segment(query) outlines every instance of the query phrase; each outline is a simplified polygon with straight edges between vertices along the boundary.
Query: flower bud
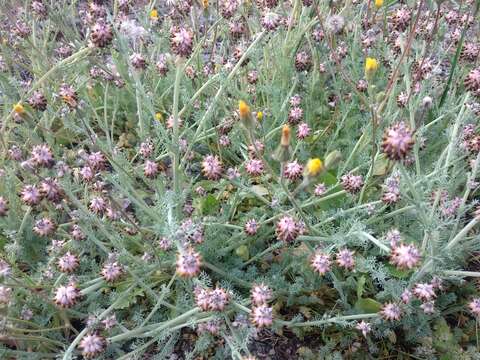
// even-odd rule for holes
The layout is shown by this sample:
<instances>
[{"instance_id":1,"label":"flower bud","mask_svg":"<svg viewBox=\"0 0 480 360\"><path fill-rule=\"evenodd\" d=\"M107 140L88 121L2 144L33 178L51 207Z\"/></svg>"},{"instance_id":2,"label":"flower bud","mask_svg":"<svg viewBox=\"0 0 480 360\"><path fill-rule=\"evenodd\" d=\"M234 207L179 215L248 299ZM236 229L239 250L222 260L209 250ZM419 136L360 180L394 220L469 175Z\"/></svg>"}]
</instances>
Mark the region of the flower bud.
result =
<instances>
[{"instance_id":1,"label":"flower bud","mask_svg":"<svg viewBox=\"0 0 480 360\"><path fill-rule=\"evenodd\" d=\"M290 148L290 144L291 130L288 124L287 124L283 126L282 130L282 134L279 147L278 147L273 156L274 159L282 163L289 161L291 154Z\"/></svg>"},{"instance_id":2,"label":"flower bud","mask_svg":"<svg viewBox=\"0 0 480 360\"><path fill-rule=\"evenodd\" d=\"M384 0L375 0L375 7L378 9L383 6L384 2Z\"/></svg>"},{"instance_id":3,"label":"flower bud","mask_svg":"<svg viewBox=\"0 0 480 360\"><path fill-rule=\"evenodd\" d=\"M335 150L331 152L326 156L324 164L326 169L331 169L335 167L342 159L342 156L340 152L341 151Z\"/></svg>"},{"instance_id":4,"label":"flower bud","mask_svg":"<svg viewBox=\"0 0 480 360\"><path fill-rule=\"evenodd\" d=\"M244 125L247 129L252 129L254 126L254 120L249 106L245 101L241 100L240 100L238 104L238 110L240 118L240 119Z\"/></svg>"},{"instance_id":5,"label":"flower bud","mask_svg":"<svg viewBox=\"0 0 480 360\"><path fill-rule=\"evenodd\" d=\"M379 66L378 61L374 58L367 57L365 63L365 78L366 76L367 80L371 80L373 77Z\"/></svg>"}]
</instances>

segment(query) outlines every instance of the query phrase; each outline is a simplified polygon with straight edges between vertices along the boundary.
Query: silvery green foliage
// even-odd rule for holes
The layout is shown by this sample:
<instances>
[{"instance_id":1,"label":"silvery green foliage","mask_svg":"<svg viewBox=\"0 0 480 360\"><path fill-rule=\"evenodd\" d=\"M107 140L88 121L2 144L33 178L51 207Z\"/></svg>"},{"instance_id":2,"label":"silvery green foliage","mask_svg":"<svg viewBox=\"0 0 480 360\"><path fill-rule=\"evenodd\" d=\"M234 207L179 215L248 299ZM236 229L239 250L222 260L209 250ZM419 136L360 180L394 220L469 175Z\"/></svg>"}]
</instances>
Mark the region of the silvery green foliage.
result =
<instances>
[{"instance_id":1,"label":"silvery green foliage","mask_svg":"<svg viewBox=\"0 0 480 360\"><path fill-rule=\"evenodd\" d=\"M130 1L81 2L36 0L19 4L1 3L0 116L0 268L1 356L20 359L73 358L126 359L260 359L270 352L277 358L328 359L405 356L464 359L477 359L478 290L480 146L478 44L474 43L479 30L477 6L409 2L373 8L375 4L309 1L171 1L146 4ZM271 289L271 298L265 301L252 290L261 283ZM378 67L373 73L363 67L366 57L373 58ZM311 158L322 159L319 175L308 166ZM262 306L272 310L272 319L261 317L256 310ZM313 262L319 252L331 258L327 265ZM302 168L292 175L285 168L292 162ZM201 303L200 291L207 293L208 301ZM332 32L332 21L343 24ZM399 305L400 315L388 308ZM229 19L229 6L237 8Z\"/></svg>"}]
</instances>

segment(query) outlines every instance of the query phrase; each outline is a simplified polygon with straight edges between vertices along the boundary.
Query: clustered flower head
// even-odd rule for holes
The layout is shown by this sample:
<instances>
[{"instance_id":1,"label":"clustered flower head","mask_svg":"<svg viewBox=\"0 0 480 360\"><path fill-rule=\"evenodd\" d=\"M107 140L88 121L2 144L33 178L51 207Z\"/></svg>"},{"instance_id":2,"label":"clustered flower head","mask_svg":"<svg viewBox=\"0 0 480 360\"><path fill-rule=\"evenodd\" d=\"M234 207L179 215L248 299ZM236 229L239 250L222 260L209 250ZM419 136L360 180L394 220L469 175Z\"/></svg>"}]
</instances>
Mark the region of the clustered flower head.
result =
<instances>
[{"instance_id":1,"label":"clustered flower head","mask_svg":"<svg viewBox=\"0 0 480 360\"><path fill-rule=\"evenodd\" d=\"M223 289L218 287L214 289L206 289L201 287L197 287L194 292L196 305L204 311L223 311L228 304L230 297L227 291Z\"/></svg>"},{"instance_id":2,"label":"clustered flower head","mask_svg":"<svg viewBox=\"0 0 480 360\"><path fill-rule=\"evenodd\" d=\"M278 239L285 242L289 243L294 242L299 235L300 235L300 231L299 222L292 217L287 215L281 217L277 223L276 228L276 234Z\"/></svg>"},{"instance_id":3,"label":"clustered flower head","mask_svg":"<svg viewBox=\"0 0 480 360\"><path fill-rule=\"evenodd\" d=\"M113 282L117 280L124 274L124 270L123 268L118 262L114 261L107 261L104 265L101 271L101 276L108 282Z\"/></svg>"},{"instance_id":4,"label":"clustered flower head","mask_svg":"<svg viewBox=\"0 0 480 360\"><path fill-rule=\"evenodd\" d=\"M95 333L90 333L84 336L78 345L82 352L82 355L87 359L96 357L104 351L106 347L106 342L105 338L98 334L94 332Z\"/></svg>"},{"instance_id":5,"label":"clustered flower head","mask_svg":"<svg viewBox=\"0 0 480 360\"><path fill-rule=\"evenodd\" d=\"M248 220L247 220L244 227L245 231L246 234L252 236L256 234L258 230L259 226L259 225L255 219L250 219Z\"/></svg>"},{"instance_id":6,"label":"clustered flower head","mask_svg":"<svg viewBox=\"0 0 480 360\"><path fill-rule=\"evenodd\" d=\"M316 272L320 275L324 275L329 271L330 271L331 264L331 260L329 255L319 250L317 250L314 254L311 259L310 264L315 272Z\"/></svg>"},{"instance_id":7,"label":"clustered flower head","mask_svg":"<svg viewBox=\"0 0 480 360\"><path fill-rule=\"evenodd\" d=\"M260 304L262 305L255 306L252 308L251 315L251 320L254 325L259 328L262 328L271 326L273 322L273 309L266 304Z\"/></svg>"},{"instance_id":8,"label":"clustered flower head","mask_svg":"<svg viewBox=\"0 0 480 360\"><path fill-rule=\"evenodd\" d=\"M193 49L193 31L185 27L181 27L173 26L170 32L170 40L172 51L173 53L182 57L188 57L191 53Z\"/></svg>"},{"instance_id":9,"label":"clustered flower head","mask_svg":"<svg viewBox=\"0 0 480 360\"><path fill-rule=\"evenodd\" d=\"M67 308L71 307L77 303L81 296L79 288L75 282L71 282L64 286L59 286L56 290L54 298L54 302L60 307Z\"/></svg>"},{"instance_id":10,"label":"clustered flower head","mask_svg":"<svg viewBox=\"0 0 480 360\"><path fill-rule=\"evenodd\" d=\"M284 173L285 177L291 180L295 180L301 177L303 172L303 165L299 164L297 160L295 160L286 164L285 163Z\"/></svg>"},{"instance_id":11,"label":"clustered flower head","mask_svg":"<svg viewBox=\"0 0 480 360\"><path fill-rule=\"evenodd\" d=\"M383 137L382 148L383 151L389 159L394 160L400 160L404 159L408 154L414 145L414 141L412 133L408 126L404 122L400 122L387 129Z\"/></svg>"},{"instance_id":12,"label":"clustered flower head","mask_svg":"<svg viewBox=\"0 0 480 360\"><path fill-rule=\"evenodd\" d=\"M401 317L402 313L401 309L399 305L394 303L386 303L382 308L380 312L381 316L386 320L392 321L395 320L399 320Z\"/></svg>"},{"instance_id":13,"label":"clustered flower head","mask_svg":"<svg viewBox=\"0 0 480 360\"><path fill-rule=\"evenodd\" d=\"M67 253L58 259L58 266L60 271L67 273L73 272L79 265L79 262L78 257L70 252L67 252Z\"/></svg>"},{"instance_id":14,"label":"clustered flower head","mask_svg":"<svg viewBox=\"0 0 480 360\"><path fill-rule=\"evenodd\" d=\"M266 285L262 283L253 286L251 290L251 295L252 303L257 306L260 305L268 303L272 298L272 290Z\"/></svg>"},{"instance_id":15,"label":"clustered flower head","mask_svg":"<svg viewBox=\"0 0 480 360\"><path fill-rule=\"evenodd\" d=\"M264 170L264 164L262 160L260 159L250 159L246 161L245 165L245 169L246 171L249 175L254 177L262 175L262 174Z\"/></svg>"},{"instance_id":16,"label":"clustered flower head","mask_svg":"<svg viewBox=\"0 0 480 360\"><path fill-rule=\"evenodd\" d=\"M363 336L366 337L367 335L371 330L371 324L368 323L363 320L356 325L356 329L362 332Z\"/></svg>"},{"instance_id":17,"label":"clustered flower head","mask_svg":"<svg viewBox=\"0 0 480 360\"><path fill-rule=\"evenodd\" d=\"M419 262L421 258L420 251L412 244L404 245L406 244L402 244L393 247L390 258L391 263L396 266L400 269L409 270L415 267Z\"/></svg>"},{"instance_id":18,"label":"clustered flower head","mask_svg":"<svg viewBox=\"0 0 480 360\"><path fill-rule=\"evenodd\" d=\"M351 270L353 269L355 265L354 252L348 249L342 249L337 252L336 257L336 261L337 265L347 270Z\"/></svg>"},{"instance_id":19,"label":"clustered flower head","mask_svg":"<svg viewBox=\"0 0 480 360\"><path fill-rule=\"evenodd\" d=\"M213 155L208 155L203 159L202 164L202 169L203 173L208 179L213 180L217 180L221 177L223 170L222 164L218 157Z\"/></svg>"},{"instance_id":20,"label":"clustered flower head","mask_svg":"<svg viewBox=\"0 0 480 360\"><path fill-rule=\"evenodd\" d=\"M187 278L196 276L200 272L201 260L201 255L192 248L186 248L178 253L177 258L176 266L177 265L176 271L179 275Z\"/></svg>"},{"instance_id":21,"label":"clustered flower head","mask_svg":"<svg viewBox=\"0 0 480 360\"><path fill-rule=\"evenodd\" d=\"M345 191L346 191L351 194L355 194L360 191L364 184L363 179L361 175L354 175L350 173L346 174L341 177L341 184Z\"/></svg>"}]
</instances>

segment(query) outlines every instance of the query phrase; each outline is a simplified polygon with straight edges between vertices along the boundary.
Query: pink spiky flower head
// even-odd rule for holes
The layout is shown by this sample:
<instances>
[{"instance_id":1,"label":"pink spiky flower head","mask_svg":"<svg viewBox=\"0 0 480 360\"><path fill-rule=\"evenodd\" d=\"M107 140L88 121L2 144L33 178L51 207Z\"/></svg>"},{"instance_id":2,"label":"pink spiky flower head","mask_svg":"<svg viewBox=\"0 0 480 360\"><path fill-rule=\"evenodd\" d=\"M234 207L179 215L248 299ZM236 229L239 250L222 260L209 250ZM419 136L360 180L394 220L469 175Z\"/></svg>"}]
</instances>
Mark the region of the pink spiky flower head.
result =
<instances>
[{"instance_id":1,"label":"pink spiky flower head","mask_svg":"<svg viewBox=\"0 0 480 360\"><path fill-rule=\"evenodd\" d=\"M380 312L381 316L386 320L392 321L395 320L399 320L401 317L401 313L402 313L401 309L399 305L394 303L388 303L384 304Z\"/></svg>"},{"instance_id":2,"label":"pink spiky flower head","mask_svg":"<svg viewBox=\"0 0 480 360\"><path fill-rule=\"evenodd\" d=\"M303 118L303 109L299 107L294 107L290 109L288 117L288 121L291 125L295 125L299 123Z\"/></svg>"},{"instance_id":3,"label":"pink spiky flower head","mask_svg":"<svg viewBox=\"0 0 480 360\"><path fill-rule=\"evenodd\" d=\"M36 110L41 111L45 111L47 107L47 100L43 94L39 91L35 91L28 101L30 105L31 106Z\"/></svg>"},{"instance_id":4,"label":"pink spiky flower head","mask_svg":"<svg viewBox=\"0 0 480 360\"><path fill-rule=\"evenodd\" d=\"M412 292L408 289L406 289L402 292L401 297L401 299L404 304L408 304L411 300L412 296Z\"/></svg>"},{"instance_id":5,"label":"pink spiky flower head","mask_svg":"<svg viewBox=\"0 0 480 360\"><path fill-rule=\"evenodd\" d=\"M101 271L101 276L108 282L113 282L120 278L123 275L124 271L123 267L117 262L115 261L107 261L104 265Z\"/></svg>"},{"instance_id":6,"label":"pink spiky flower head","mask_svg":"<svg viewBox=\"0 0 480 360\"><path fill-rule=\"evenodd\" d=\"M159 165L155 162L156 161L146 160L144 164L144 175L149 178L155 178L157 175L159 171Z\"/></svg>"},{"instance_id":7,"label":"pink spiky flower head","mask_svg":"<svg viewBox=\"0 0 480 360\"><path fill-rule=\"evenodd\" d=\"M84 240L86 236L85 235L79 225L75 224L73 225L72 226L71 235L73 239L79 241Z\"/></svg>"},{"instance_id":8,"label":"pink spiky flower head","mask_svg":"<svg viewBox=\"0 0 480 360\"><path fill-rule=\"evenodd\" d=\"M269 31L273 31L280 25L281 19L279 15L275 13L270 11L265 13L262 18L262 25L265 29Z\"/></svg>"},{"instance_id":9,"label":"pink spiky flower head","mask_svg":"<svg viewBox=\"0 0 480 360\"><path fill-rule=\"evenodd\" d=\"M171 249L172 245L172 241L168 238L166 237L162 237L159 241L158 246L159 244L160 249L164 250L162 251L166 251L170 249Z\"/></svg>"},{"instance_id":10,"label":"pink spiky flower head","mask_svg":"<svg viewBox=\"0 0 480 360\"><path fill-rule=\"evenodd\" d=\"M417 283L413 289L413 291L414 295L423 301L429 301L436 297L436 294L435 294L433 285L432 285L428 283Z\"/></svg>"},{"instance_id":11,"label":"pink spiky flower head","mask_svg":"<svg viewBox=\"0 0 480 360\"><path fill-rule=\"evenodd\" d=\"M350 249L341 249L336 255L336 261L337 265L343 268L348 270L352 270L353 269L355 265L354 252L349 250Z\"/></svg>"},{"instance_id":12,"label":"pink spiky flower head","mask_svg":"<svg viewBox=\"0 0 480 360\"><path fill-rule=\"evenodd\" d=\"M480 96L480 67L477 68L473 69L468 73L468 74L464 81L465 88L470 91L476 96Z\"/></svg>"},{"instance_id":13,"label":"pink spiky flower head","mask_svg":"<svg viewBox=\"0 0 480 360\"><path fill-rule=\"evenodd\" d=\"M217 287L210 292L210 298L209 309L212 311L223 311L228 304L229 300L229 294L224 289L220 288Z\"/></svg>"},{"instance_id":14,"label":"pink spiky flower head","mask_svg":"<svg viewBox=\"0 0 480 360\"><path fill-rule=\"evenodd\" d=\"M110 44L113 38L113 32L111 26L103 20L99 20L98 22L94 24L91 30L91 40L93 44L97 47L101 48L105 47Z\"/></svg>"},{"instance_id":15,"label":"pink spiky flower head","mask_svg":"<svg viewBox=\"0 0 480 360\"><path fill-rule=\"evenodd\" d=\"M331 263L330 256L326 254L321 251L317 250L313 256L311 260L310 264L314 271L323 276L324 275L330 270Z\"/></svg>"},{"instance_id":16,"label":"pink spiky flower head","mask_svg":"<svg viewBox=\"0 0 480 360\"><path fill-rule=\"evenodd\" d=\"M407 245L401 244L393 248L390 259L390 263L394 265L400 269L406 269L408 270L413 268L417 265L421 258L419 250L412 244Z\"/></svg>"},{"instance_id":17,"label":"pink spiky flower head","mask_svg":"<svg viewBox=\"0 0 480 360\"><path fill-rule=\"evenodd\" d=\"M56 229L56 225L51 219L47 218L43 218L39 220L38 220L33 228L33 230L37 235L46 237L54 233Z\"/></svg>"},{"instance_id":18,"label":"pink spiky flower head","mask_svg":"<svg viewBox=\"0 0 480 360\"><path fill-rule=\"evenodd\" d=\"M267 327L272 325L273 321L273 309L267 305L265 304L261 304L263 305L256 306L252 308L251 316L251 320L254 325L259 328Z\"/></svg>"},{"instance_id":19,"label":"pink spiky flower head","mask_svg":"<svg viewBox=\"0 0 480 360\"><path fill-rule=\"evenodd\" d=\"M188 248L177 254L176 271L180 276L189 278L195 276L199 273L201 264L201 255L192 248Z\"/></svg>"},{"instance_id":20,"label":"pink spiky flower head","mask_svg":"<svg viewBox=\"0 0 480 360\"><path fill-rule=\"evenodd\" d=\"M291 180L296 180L302 176L303 170L303 166L299 164L297 160L292 161L294 162L290 162L285 165L284 173L285 177Z\"/></svg>"},{"instance_id":21,"label":"pink spiky flower head","mask_svg":"<svg viewBox=\"0 0 480 360\"><path fill-rule=\"evenodd\" d=\"M58 267L61 272L68 273L73 272L79 265L79 261L78 257L70 252L67 252L67 253L58 259Z\"/></svg>"},{"instance_id":22,"label":"pink spiky flower head","mask_svg":"<svg viewBox=\"0 0 480 360\"><path fill-rule=\"evenodd\" d=\"M92 169L97 170L104 170L107 164L107 161L103 153L99 152L93 152L87 156L87 163Z\"/></svg>"},{"instance_id":23,"label":"pink spiky flower head","mask_svg":"<svg viewBox=\"0 0 480 360\"><path fill-rule=\"evenodd\" d=\"M260 305L265 304L272 299L272 292L270 288L261 282L260 284L254 285L251 290L251 295L252 303L256 305Z\"/></svg>"},{"instance_id":24,"label":"pink spiky flower head","mask_svg":"<svg viewBox=\"0 0 480 360\"><path fill-rule=\"evenodd\" d=\"M361 175L354 175L350 173L346 174L341 177L341 184L342 186L348 193L353 194L357 193L362 188L363 184L363 179Z\"/></svg>"},{"instance_id":25,"label":"pink spiky flower head","mask_svg":"<svg viewBox=\"0 0 480 360\"><path fill-rule=\"evenodd\" d=\"M204 311L208 311L209 310L210 302L210 298L211 290L200 287L196 287L194 290L195 300L196 305Z\"/></svg>"},{"instance_id":26,"label":"pink spiky flower head","mask_svg":"<svg viewBox=\"0 0 480 360\"><path fill-rule=\"evenodd\" d=\"M414 141L412 132L408 126L404 122L400 122L387 129L383 137L382 148L383 151L389 159L394 160L401 160L405 158L408 154L414 145Z\"/></svg>"},{"instance_id":27,"label":"pink spiky flower head","mask_svg":"<svg viewBox=\"0 0 480 360\"><path fill-rule=\"evenodd\" d=\"M101 197L95 197L93 198L92 198L89 205L89 209L94 213L97 214L101 214L106 210L107 204L105 200Z\"/></svg>"},{"instance_id":28,"label":"pink spiky flower head","mask_svg":"<svg viewBox=\"0 0 480 360\"><path fill-rule=\"evenodd\" d=\"M259 225L255 219L250 219L248 220L247 220L244 226L244 230L246 234L252 236L256 234L258 230L259 226Z\"/></svg>"},{"instance_id":29,"label":"pink spiky flower head","mask_svg":"<svg viewBox=\"0 0 480 360\"><path fill-rule=\"evenodd\" d=\"M432 299L431 301L424 302L421 306L420 304L420 308L422 308L425 314L433 314L435 311L435 306L434 308L435 303Z\"/></svg>"},{"instance_id":30,"label":"pink spiky flower head","mask_svg":"<svg viewBox=\"0 0 480 360\"><path fill-rule=\"evenodd\" d=\"M297 128L297 138L301 140L302 140L309 136L311 131L307 123L303 122L299 124Z\"/></svg>"},{"instance_id":31,"label":"pink spiky flower head","mask_svg":"<svg viewBox=\"0 0 480 360\"><path fill-rule=\"evenodd\" d=\"M252 176L259 176L263 173L264 169L264 165L262 160L260 159L249 159L245 164L245 168L248 174Z\"/></svg>"},{"instance_id":32,"label":"pink spiky flower head","mask_svg":"<svg viewBox=\"0 0 480 360\"><path fill-rule=\"evenodd\" d=\"M40 192L44 198L55 203L58 203L61 198L62 198L64 194L62 189L57 179L53 178L45 178L40 184Z\"/></svg>"},{"instance_id":33,"label":"pink spiky flower head","mask_svg":"<svg viewBox=\"0 0 480 360\"><path fill-rule=\"evenodd\" d=\"M147 158L151 156L153 154L154 150L154 146L151 140L149 139L147 139L147 140L141 143L139 147L139 152L142 157Z\"/></svg>"},{"instance_id":34,"label":"pink spiky flower head","mask_svg":"<svg viewBox=\"0 0 480 360\"><path fill-rule=\"evenodd\" d=\"M79 347L82 351L82 356L88 359L96 357L104 351L106 347L106 342L105 338L97 333L91 333L84 336L80 342Z\"/></svg>"},{"instance_id":35,"label":"pink spiky flower head","mask_svg":"<svg viewBox=\"0 0 480 360\"><path fill-rule=\"evenodd\" d=\"M213 155L209 155L205 156L202 162L202 169L204 176L211 180L217 180L221 177L223 169L222 164L218 157Z\"/></svg>"},{"instance_id":36,"label":"pink spiky flower head","mask_svg":"<svg viewBox=\"0 0 480 360\"><path fill-rule=\"evenodd\" d=\"M173 53L182 57L187 57L191 54L193 46L193 32L189 29L182 27L176 27L176 26L171 29L170 34L170 40L172 51Z\"/></svg>"},{"instance_id":37,"label":"pink spiky flower head","mask_svg":"<svg viewBox=\"0 0 480 360\"><path fill-rule=\"evenodd\" d=\"M325 184L324 183L320 183L315 186L314 191L315 196L321 196L325 193L327 189Z\"/></svg>"},{"instance_id":38,"label":"pink spiky flower head","mask_svg":"<svg viewBox=\"0 0 480 360\"><path fill-rule=\"evenodd\" d=\"M53 165L54 161L53 155L51 150L49 146L45 144L40 144L42 145L37 145L32 148L31 154L32 162L37 166L51 167Z\"/></svg>"},{"instance_id":39,"label":"pink spiky flower head","mask_svg":"<svg viewBox=\"0 0 480 360\"><path fill-rule=\"evenodd\" d=\"M34 205L38 204L41 200L41 196L40 192L35 185L25 185L21 191L20 196L21 196L21 200L26 204L31 206Z\"/></svg>"},{"instance_id":40,"label":"pink spiky flower head","mask_svg":"<svg viewBox=\"0 0 480 360\"><path fill-rule=\"evenodd\" d=\"M56 291L54 298L54 302L60 307L67 308L71 307L76 304L79 299L81 295L77 285L75 282L71 282L65 286L59 286Z\"/></svg>"},{"instance_id":41,"label":"pink spiky flower head","mask_svg":"<svg viewBox=\"0 0 480 360\"><path fill-rule=\"evenodd\" d=\"M480 317L480 298L474 298L468 305L468 306L470 310L476 317Z\"/></svg>"},{"instance_id":42,"label":"pink spiky flower head","mask_svg":"<svg viewBox=\"0 0 480 360\"><path fill-rule=\"evenodd\" d=\"M284 215L278 222L276 226L276 234L278 239L287 242L294 242L299 235L299 230L297 222L292 216Z\"/></svg>"},{"instance_id":43,"label":"pink spiky flower head","mask_svg":"<svg viewBox=\"0 0 480 360\"><path fill-rule=\"evenodd\" d=\"M368 323L362 320L362 321L360 322L356 325L356 329L362 332L362 333L365 338L370 331L371 331L371 327L370 323Z\"/></svg>"}]
</instances>

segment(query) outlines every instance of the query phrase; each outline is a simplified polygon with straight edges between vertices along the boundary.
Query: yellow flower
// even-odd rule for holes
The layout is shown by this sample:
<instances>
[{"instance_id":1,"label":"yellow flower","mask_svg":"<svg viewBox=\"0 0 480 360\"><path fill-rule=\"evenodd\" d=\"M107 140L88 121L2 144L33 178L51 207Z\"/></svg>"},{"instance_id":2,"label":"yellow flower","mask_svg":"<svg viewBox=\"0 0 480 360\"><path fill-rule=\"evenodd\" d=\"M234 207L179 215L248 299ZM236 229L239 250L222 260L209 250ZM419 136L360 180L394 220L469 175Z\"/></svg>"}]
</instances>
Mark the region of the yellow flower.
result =
<instances>
[{"instance_id":1,"label":"yellow flower","mask_svg":"<svg viewBox=\"0 0 480 360\"><path fill-rule=\"evenodd\" d=\"M384 0L375 0L375 7L378 9L383 6L384 2Z\"/></svg>"},{"instance_id":2,"label":"yellow flower","mask_svg":"<svg viewBox=\"0 0 480 360\"><path fill-rule=\"evenodd\" d=\"M209 5L209 1L207 0L203 0L202 3L204 9L207 9Z\"/></svg>"},{"instance_id":3,"label":"yellow flower","mask_svg":"<svg viewBox=\"0 0 480 360\"><path fill-rule=\"evenodd\" d=\"M313 158L315 159L310 159L307 164L306 169L307 175L313 177L318 175L324 168L322 161L318 158Z\"/></svg>"},{"instance_id":4,"label":"yellow flower","mask_svg":"<svg viewBox=\"0 0 480 360\"><path fill-rule=\"evenodd\" d=\"M239 108L238 106L240 118L244 119L250 116L251 115L250 110L250 108L246 102L242 100L240 100L239 103Z\"/></svg>"},{"instance_id":5,"label":"yellow flower","mask_svg":"<svg viewBox=\"0 0 480 360\"><path fill-rule=\"evenodd\" d=\"M13 106L13 108L14 112L20 115L22 115L25 111L25 110L22 104L20 103L18 103Z\"/></svg>"},{"instance_id":6,"label":"yellow flower","mask_svg":"<svg viewBox=\"0 0 480 360\"><path fill-rule=\"evenodd\" d=\"M365 71L370 72L376 71L378 69L379 65L376 59L374 58L367 57L366 59L365 66Z\"/></svg>"},{"instance_id":7,"label":"yellow flower","mask_svg":"<svg viewBox=\"0 0 480 360\"><path fill-rule=\"evenodd\" d=\"M158 112L155 114L155 119L158 121L163 121L163 117L162 113Z\"/></svg>"},{"instance_id":8,"label":"yellow flower","mask_svg":"<svg viewBox=\"0 0 480 360\"><path fill-rule=\"evenodd\" d=\"M150 12L150 16L151 20L158 20L158 11L156 9L152 9Z\"/></svg>"},{"instance_id":9,"label":"yellow flower","mask_svg":"<svg viewBox=\"0 0 480 360\"><path fill-rule=\"evenodd\" d=\"M259 111L260 112L257 112L256 116L258 121L261 122L263 119L263 112Z\"/></svg>"}]
</instances>

